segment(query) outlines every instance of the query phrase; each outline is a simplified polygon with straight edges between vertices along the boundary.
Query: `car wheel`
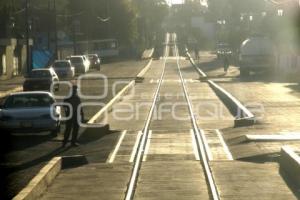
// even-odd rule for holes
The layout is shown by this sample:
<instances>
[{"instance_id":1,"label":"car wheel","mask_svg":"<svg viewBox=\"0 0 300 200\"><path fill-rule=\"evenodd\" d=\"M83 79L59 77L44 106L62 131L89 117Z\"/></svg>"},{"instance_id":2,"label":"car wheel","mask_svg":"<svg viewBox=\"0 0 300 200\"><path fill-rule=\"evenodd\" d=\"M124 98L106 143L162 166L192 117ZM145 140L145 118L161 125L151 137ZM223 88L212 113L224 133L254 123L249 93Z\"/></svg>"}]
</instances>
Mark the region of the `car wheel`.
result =
<instances>
[{"instance_id":1,"label":"car wheel","mask_svg":"<svg viewBox=\"0 0 300 200\"><path fill-rule=\"evenodd\" d=\"M60 132L61 126L60 128L60 124L56 129L56 130L51 131L51 136L56 137L57 137Z\"/></svg>"}]
</instances>

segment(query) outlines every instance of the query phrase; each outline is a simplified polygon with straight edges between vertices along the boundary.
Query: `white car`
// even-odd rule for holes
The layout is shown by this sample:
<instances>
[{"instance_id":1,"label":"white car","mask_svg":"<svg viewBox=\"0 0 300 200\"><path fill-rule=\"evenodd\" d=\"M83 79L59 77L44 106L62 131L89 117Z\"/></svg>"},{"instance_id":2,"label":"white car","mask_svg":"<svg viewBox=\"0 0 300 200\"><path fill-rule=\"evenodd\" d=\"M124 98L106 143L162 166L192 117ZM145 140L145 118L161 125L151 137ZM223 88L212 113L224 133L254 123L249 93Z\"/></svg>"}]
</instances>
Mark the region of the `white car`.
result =
<instances>
[{"instance_id":1,"label":"white car","mask_svg":"<svg viewBox=\"0 0 300 200\"><path fill-rule=\"evenodd\" d=\"M0 108L0 129L7 131L10 133L32 133L49 131L51 134L56 136L60 130L61 112L61 107L54 107L55 100L51 93L45 92L20 92L11 94L6 98Z\"/></svg>"},{"instance_id":2,"label":"white car","mask_svg":"<svg viewBox=\"0 0 300 200\"><path fill-rule=\"evenodd\" d=\"M52 66L56 73L60 78L73 78L75 75L75 68L74 68L69 60L56 60L53 65L54 66Z\"/></svg>"},{"instance_id":3,"label":"white car","mask_svg":"<svg viewBox=\"0 0 300 200\"><path fill-rule=\"evenodd\" d=\"M79 55L77 56L71 56L67 58L68 61L69 59L71 63L75 68L75 72L76 74L80 74L85 73L89 71L89 67L90 63L86 58L85 56Z\"/></svg>"},{"instance_id":4,"label":"white car","mask_svg":"<svg viewBox=\"0 0 300 200\"><path fill-rule=\"evenodd\" d=\"M88 71L89 71L91 67L91 63L89 59L88 55L83 55L84 60L86 65L87 65Z\"/></svg>"}]
</instances>

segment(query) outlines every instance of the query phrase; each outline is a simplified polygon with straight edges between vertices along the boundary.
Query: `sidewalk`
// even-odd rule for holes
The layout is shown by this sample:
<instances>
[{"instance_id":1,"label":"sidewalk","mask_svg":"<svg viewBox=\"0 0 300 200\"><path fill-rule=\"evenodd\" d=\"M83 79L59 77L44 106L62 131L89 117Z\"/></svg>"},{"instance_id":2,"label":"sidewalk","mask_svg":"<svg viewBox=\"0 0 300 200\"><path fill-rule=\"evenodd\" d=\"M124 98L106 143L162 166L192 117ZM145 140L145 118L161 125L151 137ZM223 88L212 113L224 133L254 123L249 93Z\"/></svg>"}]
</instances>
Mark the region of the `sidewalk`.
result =
<instances>
[{"instance_id":1,"label":"sidewalk","mask_svg":"<svg viewBox=\"0 0 300 200\"><path fill-rule=\"evenodd\" d=\"M15 92L22 91L22 85L24 81L24 77L22 76L18 76L8 80L0 80L0 98L2 98L6 96L11 93Z\"/></svg>"}]
</instances>

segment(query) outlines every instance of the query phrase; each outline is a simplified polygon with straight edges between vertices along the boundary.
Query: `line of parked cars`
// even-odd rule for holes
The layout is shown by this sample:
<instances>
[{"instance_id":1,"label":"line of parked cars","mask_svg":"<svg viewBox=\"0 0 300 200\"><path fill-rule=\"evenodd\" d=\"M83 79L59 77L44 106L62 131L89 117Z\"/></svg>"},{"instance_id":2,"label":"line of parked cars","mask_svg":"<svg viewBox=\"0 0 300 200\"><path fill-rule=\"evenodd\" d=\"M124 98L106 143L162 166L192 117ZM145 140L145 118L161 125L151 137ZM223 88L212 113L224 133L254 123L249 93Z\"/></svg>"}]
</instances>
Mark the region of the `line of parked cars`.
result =
<instances>
[{"instance_id":1,"label":"line of parked cars","mask_svg":"<svg viewBox=\"0 0 300 200\"><path fill-rule=\"evenodd\" d=\"M61 107L53 106L56 102L56 101L51 92L51 86L55 91L59 90L59 79L69 78L72 79L76 74L80 74L88 72L90 68L97 68L99 71L101 62L99 57L95 54L88 55L71 56L64 60L56 60L50 68L35 69L26 77L23 86L23 92L13 93L4 98L0 103L0 129L10 133L41 132L49 131L53 135L57 135L60 130L62 112Z\"/></svg>"}]
</instances>

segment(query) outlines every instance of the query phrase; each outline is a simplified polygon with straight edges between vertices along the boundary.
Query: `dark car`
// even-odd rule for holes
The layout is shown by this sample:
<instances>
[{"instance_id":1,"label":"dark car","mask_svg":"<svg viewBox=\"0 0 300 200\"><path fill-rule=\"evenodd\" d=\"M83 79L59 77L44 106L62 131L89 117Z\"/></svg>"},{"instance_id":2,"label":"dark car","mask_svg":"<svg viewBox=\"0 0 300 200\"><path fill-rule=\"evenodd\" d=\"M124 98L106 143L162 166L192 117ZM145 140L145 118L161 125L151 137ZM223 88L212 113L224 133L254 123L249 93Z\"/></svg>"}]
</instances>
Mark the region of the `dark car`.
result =
<instances>
[{"instance_id":1,"label":"dark car","mask_svg":"<svg viewBox=\"0 0 300 200\"><path fill-rule=\"evenodd\" d=\"M232 56L232 51L229 45L230 44L224 43L221 43L217 44L217 57L220 58L228 57Z\"/></svg>"},{"instance_id":2,"label":"dark car","mask_svg":"<svg viewBox=\"0 0 300 200\"><path fill-rule=\"evenodd\" d=\"M101 60L98 56L97 54L89 54L88 57L90 61L91 65L92 68L96 68L100 70Z\"/></svg>"},{"instance_id":3,"label":"dark car","mask_svg":"<svg viewBox=\"0 0 300 200\"><path fill-rule=\"evenodd\" d=\"M23 90L26 91L51 91L51 86L53 85L54 90L56 91L59 89L59 85L54 83L60 82L59 81L59 79L53 68L49 68L45 69L34 69L29 75L25 80L23 84Z\"/></svg>"}]
</instances>

